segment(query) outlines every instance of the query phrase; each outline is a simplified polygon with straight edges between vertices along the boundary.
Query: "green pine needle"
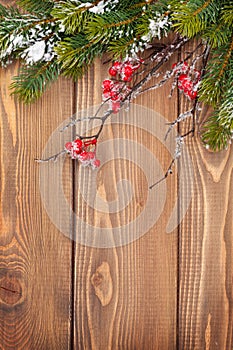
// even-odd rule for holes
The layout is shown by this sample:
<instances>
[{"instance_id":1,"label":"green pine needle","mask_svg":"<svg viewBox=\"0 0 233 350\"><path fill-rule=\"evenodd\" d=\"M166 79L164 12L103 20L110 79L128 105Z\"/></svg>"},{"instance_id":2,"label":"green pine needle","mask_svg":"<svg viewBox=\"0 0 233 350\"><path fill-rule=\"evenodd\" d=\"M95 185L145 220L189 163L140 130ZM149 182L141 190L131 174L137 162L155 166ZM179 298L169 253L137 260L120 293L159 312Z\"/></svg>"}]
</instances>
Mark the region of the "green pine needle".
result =
<instances>
[{"instance_id":1,"label":"green pine needle","mask_svg":"<svg viewBox=\"0 0 233 350\"><path fill-rule=\"evenodd\" d=\"M118 58L123 58L129 53L132 46L135 43L134 38L133 36L128 36L125 38L120 38L117 40L113 40L109 43L108 47L108 51L112 54L115 59Z\"/></svg>"},{"instance_id":2,"label":"green pine needle","mask_svg":"<svg viewBox=\"0 0 233 350\"><path fill-rule=\"evenodd\" d=\"M187 2L175 1L171 0L170 3L173 12L172 15L173 25L176 31L177 31L182 35L191 38L195 36L201 35L204 30L209 26L209 24L215 23L219 13L219 1L215 1L207 0L208 1L200 0L191 0Z\"/></svg>"},{"instance_id":3,"label":"green pine needle","mask_svg":"<svg viewBox=\"0 0 233 350\"><path fill-rule=\"evenodd\" d=\"M121 32L127 36L132 34L135 24L135 23L141 14L141 9L136 9L129 13L122 11L116 11L116 12L100 16L96 16L89 22L85 32L89 41L96 42L107 42L119 38Z\"/></svg>"},{"instance_id":4,"label":"green pine needle","mask_svg":"<svg viewBox=\"0 0 233 350\"><path fill-rule=\"evenodd\" d=\"M60 3L59 2L57 3L52 11L52 15L59 20L64 27L67 34L73 34L78 33L83 30L86 26L87 21L90 16L90 12L87 11L87 7L80 7L77 2L68 1L64 2L64 1Z\"/></svg>"},{"instance_id":5,"label":"green pine needle","mask_svg":"<svg viewBox=\"0 0 233 350\"><path fill-rule=\"evenodd\" d=\"M222 11L222 18L221 16L222 21L229 25L229 26L233 26L233 3L229 4L227 3L230 1L225 1L226 4L223 6Z\"/></svg>"},{"instance_id":6,"label":"green pine needle","mask_svg":"<svg viewBox=\"0 0 233 350\"><path fill-rule=\"evenodd\" d=\"M46 0L39 1L35 0L17 0L17 5L29 13L34 13L38 15L42 14L43 16L49 14L54 5L54 1Z\"/></svg>"},{"instance_id":7,"label":"green pine needle","mask_svg":"<svg viewBox=\"0 0 233 350\"><path fill-rule=\"evenodd\" d=\"M207 28L205 30L202 35L202 38L208 41L209 45L214 48L219 47L220 47L227 44L229 42L231 35L231 29L228 25L227 27L225 21L221 21L221 22L217 24L213 24Z\"/></svg>"},{"instance_id":8,"label":"green pine needle","mask_svg":"<svg viewBox=\"0 0 233 350\"><path fill-rule=\"evenodd\" d=\"M223 97L223 101L204 125L202 137L204 143L209 145L210 148L215 151L221 150L227 148L229 143L230 143L233 136L233 86L228 90Z\"/></svg>"},{"instance_id":9,"label":"green pine needle","mask_svg":"<svg viewBox=\"0 0 233 350\"><path fill-rule=\"evenodd\" d=\"M230 88L225 94L223 98L223 101L219 109L218 118L219 123L225 127L230 129L233 133L233 86L230 87Z\"/></svg>"},{"instance_id":10,"label":"green pine needle","mask_svg":"<svg viewBox=\"0 0 233 350\"><path fill-rule=\"evenodd\" d=\"M217 107L221 102L224 95L226 91L230 88L232 84L233 74L233 42L231 42L226 45L222 46L217 50L215 50L215 53L211 60L209 61L206 70L208 71L205 75L202 80L201 85L199 92L199 96L200 100L215 107Z\"/></svg>"},{"instance_id":11,"label":"green pine needle","mask_svg":"<svg viewBox=\"0 0 233 350\"><path fill-rule=\"evenodd\" d=\"M49 85L57 79L59 75L59 65L55 62L41 63L41 62L29 67L22 67L18 76L15 76L12 83L9 87L13 90L11 94L17 95L20 101L22 101L27 104L33 102L37 99L42 96L42 95Z\"/></svg>"},{"instance_id":12,"label":"green pine needle","mask_svg":"<svg viewBox=\"0 0 233 350\"><path fill-rule=\"evenodd\" d=\"M61 65L62 74L66 76L71 77L75 80L83 75L88 66L92 63L95 58L99 56L105 51L106 51L104 45L94 44L88 41L85 35L80 33L73 37L69 38L65 38L65 40L60 42L58 46L56 47L56 51L58 55L58 61Z\"/></svg>"},{"instance_id":13,"label":"green pine needle","mask_svg":"<svg viewBox=\"0 0 233 350\"><path fill-rule=\"evenodd\" d=\"M231 129L221 124L218 117L218 113L216 111L215 114L211 117L208 120L205 124L203 130L202 139L205 145L206 144L211 150L215 151L219 151L227 148L231 139L233 134Z\"/></svg>"}]
</instances>

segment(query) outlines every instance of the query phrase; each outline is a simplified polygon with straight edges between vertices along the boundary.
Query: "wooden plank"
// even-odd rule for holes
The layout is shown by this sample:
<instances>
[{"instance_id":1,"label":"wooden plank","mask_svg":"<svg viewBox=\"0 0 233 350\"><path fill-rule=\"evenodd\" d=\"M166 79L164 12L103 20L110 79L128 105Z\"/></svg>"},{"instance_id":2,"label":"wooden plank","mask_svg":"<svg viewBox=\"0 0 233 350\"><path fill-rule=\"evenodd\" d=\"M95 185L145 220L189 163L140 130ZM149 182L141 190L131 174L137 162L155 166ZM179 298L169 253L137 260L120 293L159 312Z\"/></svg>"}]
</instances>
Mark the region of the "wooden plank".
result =
<instances>
[{"instance_id":1,"label":"wooden plank","mask_svg":"<svg viewBox=\"0 0 233 350\"><path fill-rule=\"evenodd\" d=\"M148 231L137 240L123 246L114 247L113 227L122 226L122 242L128 236L132 235L130 228L125 229L124 225L134 220L146 206L148 195L148 184L145 173L147 166L141 169L135 161L127 160L129 153L133 153L133 148L127 147L127 142L123 149L123 155L117 160L114 147L108 162L104 163L98 172L96 190L92 204L96 202L98 196L105 200L110 207L110 202L118 199L117 182L125 177L131 184L135 194L131 204L121 211L119 209L112 213L91 208L87 203L91 202L93 175L92 171L77 169L76 186L76 211L83 224L77 225L77 243L75 255L74 342L74 349L167 349L171 350L176 348L177 257L177 228L170 234L166 234L166 227L176 200L176 173L167 180L167 192L163 211L160 217ZM109 156L108 150L112 145L100 147L105 141L119 138L133 140L138 144L142 145L153 154L153 164L157 165L156 159L165 172L170 162L170 155L162 141L157 139L150 131L157 127L156 120L151 119L144 127L135 125L137 110L133 115L129 114L132 118L131 125L127 124L127 114L113 117L111 124L105 126L100 142L98 156L102 161ZM77 96L77 111L101 102L101 84L103 79L107 77L107 66L97 61L84 78L78 83ZM168 102L170 87L166 86L157 93L152 93L137 100L137 103L160 113L170 121L174 119L174 113L177 109L177 102L175 98ZM99 241L97 237L98 226L109 229L109 248L98 248ZM154 207L149 207L147 214L151 217L155 216L161 201L158 194L158 199L153 202ZM91 247L84 243L88 235L92 237ZM153 191L155 194L165 187L165 183ZM86 228L85 221L94 227L92 231ZM148 111L139 117L145 122ZM155 181L162 173L152 173ZM122 117L122 124L113 124L118 119ZM139 223L142 231L145 223Z\"/></svg>"},{"instance_id":2,"label":"wooden plank","mask_svg":"<svg viewBox=\"0 0 233 350\"><path fill-rule=\"evenodd\" d=\"M188 212L180 227L179 241L179 275L180 279L179 292L179 349L211 350L216 349L233 349L233 329L232 318L233 314L232 293L233 261L233 229L232 214L233 202L232 198L233 180L232 168L233 160L232 147L219 153L212 153L204 148L197 133L195 137L187 139L186 144L193 163L193 188L186 189L192 192L192 198ZM210 111L204 107L199 120L204 120ZM187 100L182 98L181 111L188 109ZM194 43L185 49L192 51ZM185 198L181 196L181 204Z\"/></svg>"},{"instance_id":3,"label":"wooden plank","mask_svg":"<svg viewBox=\"0 0 233 350\"><path fill-rule=\"evenodd\" d=\"M1 114L1 211L0 256L0 348L5 350L16 349L68 349L70 342L70 316L72 243L54 226L43 207L40 195L39 176L40 166L34 161L34 157L41 157L43 149L50 135L64 119L72 114L73 102L73 84L68 80L60 79L44 97L36 103L28 107L19 104L9 95L8 86L13 75L17 74L18 66L14 64L0 71L1 88L0 92ZM72 172L67 162L64 172L64 185L67 198L71 200ZM49 179L42 179L44 187L49 186ZM50 169L53 164L41 165ZM59 202L56 206L59 216ZM57 196L55 192L52 202Z\"/></svg>"}]
</instances>

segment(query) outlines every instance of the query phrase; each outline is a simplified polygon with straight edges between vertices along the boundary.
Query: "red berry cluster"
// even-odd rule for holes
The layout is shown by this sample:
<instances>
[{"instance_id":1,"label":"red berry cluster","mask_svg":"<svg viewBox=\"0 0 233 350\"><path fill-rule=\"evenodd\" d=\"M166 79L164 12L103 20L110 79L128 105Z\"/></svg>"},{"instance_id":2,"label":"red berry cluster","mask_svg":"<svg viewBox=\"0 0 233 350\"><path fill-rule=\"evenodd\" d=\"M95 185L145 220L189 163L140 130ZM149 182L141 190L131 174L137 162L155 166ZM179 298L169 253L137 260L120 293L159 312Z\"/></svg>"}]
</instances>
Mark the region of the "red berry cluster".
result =
<instances>
[{"instance_id":1,"label":"red berry cluster","mask_svg":"<svg viewBox=\"0 0 233 350\"><path fill-rule=\"evenodd\" d=\"M100 160L96 159L96 147L97 141L95 138L91 140L85 141L82 140L78 138L72 142L67 142L65 145L65 151L70 155L72 159L78 159L83 166L90 166L94 169L98 168L100 165Z\"/></svg>"},{"instance_id":2,"label":"red berry cluster","mask_svg":"<svg viewBox=\"0 0 233 350\"><path fill-rule=\"evenodd\" d=\"M132 79L134 72L139 69L144 60L140 59L128 59L122 62L116 60L109 69L109 73L112 78L110 79L105 79L102 84L103 92L103 100L109 100L110 106L114 113L116 113L120 110L121 102L131 89L131 88L128 84Z\"/></svg>"},{"instance_id":3,"label":"red berry cluster","mask_svg":"<svg viewBox=\"0 0 233 350\"><path fill-rule=\"evenodd\" d=\"M177 74L178 78L178 86L179 90L183 91L183 92L188 98L192 100L196 99L197 95L198 84L200 80L200 75L201 75L199 70L193 69L190 68L187 62L183 62L183 64L178 63L180 64L175 63L173 64L172 69L173 69L175 74Z\"/></svg>"},{"instance_id":4,"label":"red berry cluster","mask_svg":"<svg viewBox=\"0 0 233 350\"><path fill-rule=\"evenodd\" d=\"M133 73L140 67L143 62L143 60L141 59L135 60L137 59L126 59L128 60L122 62L118 61L115 61L112 65L109 70L109 74L113 77L115 77L118 75L121 81L130 82L132 79Z\"/></svg>"}]
</instances>

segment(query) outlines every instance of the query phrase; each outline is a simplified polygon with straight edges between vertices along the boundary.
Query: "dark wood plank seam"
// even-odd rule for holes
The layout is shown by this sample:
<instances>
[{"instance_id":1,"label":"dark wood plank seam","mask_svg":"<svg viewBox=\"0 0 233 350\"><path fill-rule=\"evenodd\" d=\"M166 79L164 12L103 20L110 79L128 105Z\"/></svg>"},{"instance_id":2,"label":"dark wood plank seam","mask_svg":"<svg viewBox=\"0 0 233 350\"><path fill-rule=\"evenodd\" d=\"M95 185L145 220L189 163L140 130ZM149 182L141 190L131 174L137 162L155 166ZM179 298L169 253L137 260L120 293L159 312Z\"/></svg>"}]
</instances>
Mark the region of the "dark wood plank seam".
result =
<instances>
[{"instance_id":1,"label":"dark wood plank seam","mask_svg":"<svg viewBox=\"0 0 233 350\"><path fill-rule=\"evenodd\" d=\"M177 169L178 173L176 181L177 181L177 197L178 203L177 210L178 224L179 222L177 229L177 284L176 311L176 350L180 350L180 336L179 338L180 330L180 274L181 276L180 269L180 252L181 236L180 213L180 208L179 187L179 183L180 163L178 159L177 165ZM177 117L181 112L181 102L180 95L178 89L177 90ZM181 60L181 47L178 51L178 62L182 61ZM180 131L179 122L177 128L178 134Z\"/></svg>"},{"instance_id":2,"label":"dark wood plank seam","mask_svg":"<svg viewBox=\"0 0 233 350\"><path fill-rule=\"evenodd\" d=\"M72 201L72 209L74 214L72 216L71 231L72 229L71 235L72 239L71 246L72 244L71 251L71 293L70 300L71 298L70 315L70 350L76 350L74 349L75 321L75 268L76 246L76 223L75 216L76 210L75 206L76 200L75 202L76 187L75 183L76 173L76 167L75 162L72 161L72 195L71 193ZM74 81L73 88L73 109L72 113L74 120L75 118L75 114L77 110L77 95L78 83ZM73 127L72 134L72 138L74 139L76 135L76 131L75 127Z\"/></svg>"}]
</instances>

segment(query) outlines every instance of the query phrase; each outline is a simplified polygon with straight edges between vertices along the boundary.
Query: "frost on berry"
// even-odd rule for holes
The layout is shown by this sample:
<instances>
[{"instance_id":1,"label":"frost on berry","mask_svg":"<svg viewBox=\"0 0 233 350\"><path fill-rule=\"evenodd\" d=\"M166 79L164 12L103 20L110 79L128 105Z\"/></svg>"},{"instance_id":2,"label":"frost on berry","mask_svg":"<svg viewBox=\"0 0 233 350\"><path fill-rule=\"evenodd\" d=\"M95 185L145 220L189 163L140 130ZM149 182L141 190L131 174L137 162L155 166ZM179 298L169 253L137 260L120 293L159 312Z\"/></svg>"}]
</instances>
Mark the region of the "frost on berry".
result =
<instances>
[{"instance_id":1,"label":"frost on berry","mask_svg":"<svg viewBox=\"0 0 233 350\"><path fill-rule=\"evenodd\" d=\"M134 74L141 66L145 62L141 59L136 59L128 58L122 61L117 61L113 62L108 72L111 77L112 78L103 80L102 85L102 90L103 88L102 95L103 101L108 101L110 109L114 113L118 113L121 107L121 103L127 98L127 96L131 90L131 86L129 84L132 80Z\"/></svg>"},{"instance_id":2,"label":"frost on berry","mask_svg":"<svg viewBox=\"0 0 233 350\"><path fill-rule=\"evenodd\" d=\"M91 165L93 169L95 169L99 167L100 167L100 160L98 159L94 159L96 160L92 161Z\"/></svg>"},{"instance_id":3,"label":"frost on berry","mask_svg":"<svg viewBox=\"0 0 233 350\"><path fill-rule=\"evenodd\" d=\"M82 162L89 160L88 152L84 151L82 151L79 156L79 160Z\"/></svg>"},{"instance_id":4,"label":"frost on berry","mask_svg":"<svg viewBox=\"0 0 233 350\"><path fill-rule=\"evenodd\" d=\"M97 169L100 165L100 161L96 158L96 151L97 139L95 138L85 141L84 141L79 138L71 142L66 143L64 148L66 152L70 155L71 159L77 159L83 167L84 166L89 166L93 169Z\"/></svg>"},{"instance_id":5,"label":"frost on berry","mask_svg":"<svg viewBox=\"0 0 233 350\"><path fill-rule=\"evenodd\" d=\"M112 76L116 76L117 74L117 70L112 67L109 69L109 74Z\"/></svg>"},{"instance_id":6,"label":"frost on berry","mask_svg":"<svg viewBox=\"0 0 233 350\"><path fill-rule=\"evenodd\" d=\"M69 152L71 151L72 147L72 142L67 142L65 145L65 150Z\"/></svg>"},{"instance_id":7,"label":"frost on berry","mask_svg":"<svg viewBox=\"0 0 233 350\"><path fill-rule=\"evenodd\" d=\"M177 85L179 90L183 92L186 97L187 97L191 100L195 100L197 97L197 92L198 86L200 79L201 74L199 70L195 69L191 69L187 62L182 62L184 63L175 63L172 65L172 69L174 72L177 78Z\"/></svg>"}]
</instances>

